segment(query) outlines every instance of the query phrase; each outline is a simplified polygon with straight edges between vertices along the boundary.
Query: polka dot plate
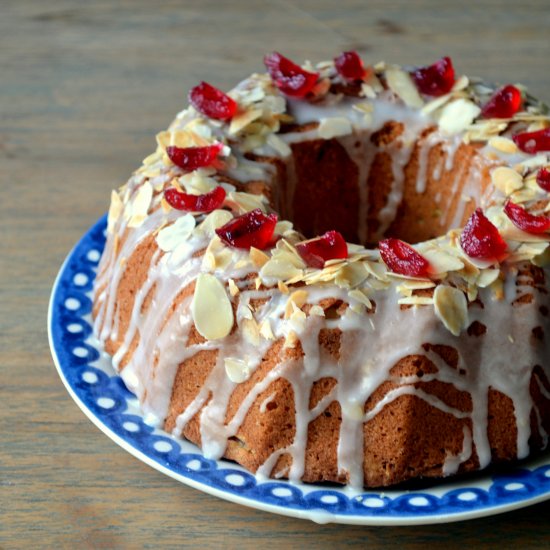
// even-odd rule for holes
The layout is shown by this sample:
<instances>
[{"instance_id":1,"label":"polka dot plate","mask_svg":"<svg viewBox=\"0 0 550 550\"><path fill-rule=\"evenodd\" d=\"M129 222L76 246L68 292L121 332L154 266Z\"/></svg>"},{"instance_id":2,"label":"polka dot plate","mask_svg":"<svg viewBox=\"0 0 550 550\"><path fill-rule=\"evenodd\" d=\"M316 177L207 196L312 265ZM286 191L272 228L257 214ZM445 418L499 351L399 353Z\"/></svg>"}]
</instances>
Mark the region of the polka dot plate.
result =
<instances>
[{"instance_id":1,"label":"polka dot plate","mask_svg":"<svg viewBox=\"0 0 550 550\"><path fill-rule=\"evenodd\" d=\"M96 270L105 241L106 217L103 217L86 233L64 262L53 288L48 318L50 343L54 360L61 378L72 397L89 418L107 435L131 454L158 470L187 485L224 499L262 510L316 521L371 525L400 525L437 523L464 520L503 512L533 504L550 498L550 455L544 455L502 472L482 474L449 482L442 482L417 489L354 492L348 489L325 485L307 485L258 478L229 461L205 459L197 447L188 442L176 440L161 430L148 425L140 411L137 399L126 388L113 369L108 355L101 350L92 333L91 318L91 292Z\"/></svg>"}]
</instances>

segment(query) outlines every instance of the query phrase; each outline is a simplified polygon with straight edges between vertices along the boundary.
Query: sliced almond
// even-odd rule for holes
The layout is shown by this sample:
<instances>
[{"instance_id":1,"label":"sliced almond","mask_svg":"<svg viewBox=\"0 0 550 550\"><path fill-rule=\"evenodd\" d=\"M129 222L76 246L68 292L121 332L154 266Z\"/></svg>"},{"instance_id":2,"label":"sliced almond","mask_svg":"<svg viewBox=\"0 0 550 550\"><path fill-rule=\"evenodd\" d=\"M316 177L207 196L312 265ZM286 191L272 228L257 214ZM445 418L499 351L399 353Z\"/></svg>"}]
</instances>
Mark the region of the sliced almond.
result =
<instances>
[{"instance_id":1,"label":"sliced almond","mask_svg":"<svg viewBox=\"0 0 550 550\"><path fill-rule=\"evenodd\" d=\"M499 136L495 136L489 139L488 144L492 147L503 153L509 154L513 154L517 152L518 148L516 144L510 139L505 137Z\"/></svg>"},{"instance_id":2,"label":"sliced almond","mask_svg":"<svg viewBox=\"0 0 550 550\"><path fill-rule=\"evenodd\" d=\"M467 325L468 319L467 301L464 293L456 288L449 286L440 284L436 288L433 295L434 309L436 316L442 321L444 325L453 335L458 336Z\"/></svg>"},{"instance_id":3,"label":"sliced almond","mask_svg":"<svg viewBox=\"0 0 550 550\"><path fill-rule=\"evenodd\" d=\"M129 227L134 228L141 226L147 215L153 194L153 187L147 180L139 189L132 200L131 213L131 217L128 224Z\"/></svg>"},{"instance_id":4,"label":"sliced almond","mask_svg":"<svg viewBox=\"0 0 550 550\"><path fill-rule=\"evenodd\" d=\"M194 229L195 225L195 220L193 216L188 213L178 219L172 224L160 230L156 237L156 241L160 249L165 252L169 252L176 249L181 243L188 240Z\"/></svg>"},{"instance_id":5,"label":"sliced almond","mask_svg":"<svg viewBox=\"0 0 550 550\"><path fill-rule=\"evenodd\" d=\"M491 173L491 180L494 186L507 196L523 187L523 177L517 172L509 167L501 166L494 169Z\"/></svg>"},{"instance_id":6,"label":"sliced almond","mask_svg":"<svg viewBox=\"0 0 550 550\"><path fill-rule=\"evenodd\" d=\"M224 364L226 373L228 377L232 382L237 383L241 383L245 381L249 378L251 373L250 368L248 364L245 360L232 357L224 358Z\"/></svg>"},{"instance_id":7,"label":"sliced almond","mask_svg":"<svg viewBox=\"0 0 550 550\"><path fill-rule=\"evenodd\" d=\"M348 135L351 133L352 129L351 123L348 118L342 117L332 117L330 118L321 119L318 129L319 136L324 139L330 139L334 137Z\"/></svg>"},{"instance_id":8,"label":"sliced almond","mask_svg":"<svg viewBox=\"0 0 550 550\"><path fill-rule=\"evenodd\" d=\"M206 273L200 273L196 280L195 289L191 306L192 317L197 330L202 336L208 340L213 340L226 337L230 332L233 326L234 320L231 303L224 287L220 281L213 275Z\"/></svg>"},{"instance_id":9,"label":"sliced almond","mask_svg":"<svg viewBox=\"0 0 550 550\"><path fill-rule=\"evenodd\" d=\"M228 132L232 136L237 134L255 120L259 119L262 115L262 109L250 109L243 112L237 113L231 120Z\"/></svg>"},{"instance_id":10,"label":"sliced almond","mask_svg":"<svg viewBox=\"0 0 550 550\"><path fill-rule=\"evenodd\" d=\"M269 261L270 257L262 251L252 246L250 249L249 255L252 262L256 267L260 268L264 265Z\"/></svg>"},{"instance_id":11,"label":"sliced almond","mask_svg":"<svg viewBox=\"0 0 550 550\"><path fill-rule=\"evenodd\" d=\"M118 193L114 190L112 190L111 199L108 216L108 223L107 230L110 235L113 231L115 225L121 214L123 210L123 204Z\"/></svg>"},{"instance_id":12,"label":"sliced almond","mask_svg":"<svg viewBox=\"0 0 550 550\"><path fill-rule=\"evenodd\" d=\"M469 127L477 116L481 113L481 109L476 104L469 100L463 98L459 98L445 105L442 111L438 122L442 131L450 135L458 133Z\"/></svg>"},{"instance_id":13,"label":"sliced almond","mask_svg":"<svg viewBox=\"0 0 550 550\"><path fill-rule=\"evenodd\" d=\"M386 70L386 80L390 89L405 102L405 104L413 108L421 108L424 104L416 86L409 73L397 68L390 68Z\"/></svg>"}]
</instances>

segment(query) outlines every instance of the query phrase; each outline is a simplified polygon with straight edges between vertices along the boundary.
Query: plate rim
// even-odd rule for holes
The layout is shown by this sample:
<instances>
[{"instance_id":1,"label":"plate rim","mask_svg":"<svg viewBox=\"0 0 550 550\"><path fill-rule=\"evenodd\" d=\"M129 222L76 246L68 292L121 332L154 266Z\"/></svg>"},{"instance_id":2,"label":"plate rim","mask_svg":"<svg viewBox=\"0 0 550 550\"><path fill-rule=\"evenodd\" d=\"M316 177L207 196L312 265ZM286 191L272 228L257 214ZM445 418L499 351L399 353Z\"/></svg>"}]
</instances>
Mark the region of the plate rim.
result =
<instances>
[{"instance_id":1,"label":"plate rim","mask_svg":"<svg viewBox=\"0 0 550 550\"><path fill-rule=\"evenodd\" d=\"M331 523L370 526L396 526L429 525L459 522L496 515L534 505L550 499L550 491L523 499L499 504L490 504L473 509L447 513L436 512L404 516L341 514L315 509L304 509L270 503L248 496L244 496L209 485L180 473L162 464L133 445L113 430L88 407L71 385L63 369L56 345L53 327L55 306L58 302L61 291L60 282L71 261L79 250L92 235L93 230L105 229L108 214L104 214L93 225L89 227L67 254L56 275L52 288L48 305L47 320L48 341L53 360L60 379L73 400L89 420L102 432L123 449L134 457L163 474L194 489L218 498L254 509L300 519L306 519L320 524ZM278 480L274 482L298 488L303 486L328 489L318 484L309 484L295 483L284 480ZM214 462L220 465L236 468L235 463L221 459ZM393 490L389 488L385 490L370 490L369 494L386 495ZM414 495L417 491L401 489L398 493ZM156 430L169 438L174 439L170 434L161 430ZM265 479L261 483L273 483L275 480ZM200 448L196 447L197 455L203 457ZM428 487L421 492L430 491L434 487ZM550 466L550 455L545 463ZM340 492L346 492L344 487ZM467 491L469 486L462 489ZM117 377L115 372L113 378Z\"/></svg>"}]
</instances>

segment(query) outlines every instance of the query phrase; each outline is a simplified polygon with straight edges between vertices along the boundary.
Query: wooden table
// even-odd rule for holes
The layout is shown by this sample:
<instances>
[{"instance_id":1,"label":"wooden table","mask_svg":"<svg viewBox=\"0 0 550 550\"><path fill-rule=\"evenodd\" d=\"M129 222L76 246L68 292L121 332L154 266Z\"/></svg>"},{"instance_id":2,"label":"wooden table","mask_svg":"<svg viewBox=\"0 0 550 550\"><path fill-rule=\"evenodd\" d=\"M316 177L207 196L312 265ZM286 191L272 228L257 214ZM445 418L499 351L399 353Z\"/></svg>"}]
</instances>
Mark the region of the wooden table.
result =
<instances>
[{"instance_id":1,"label":"wooden table","mask_svg":"<svg viewBox=\"0 0 550 550\"><path fill-rule=\"evenodd\" d=\"M460 72L485 75L489 80L523 82L537 95L550 101L550 7L547 1L482 1L467 9L459 2L443 1L275 0L265 3L242 0L230 4L212 1L154 2L4 0L0 5L0 219L2 240L0 286L2 316L0 320L0 547L5 548L146 548L169 547L245 548L269 544L272 548L305 547L335 548L359 545L369 548L397 545L418 549L433 541L450 547L474 546L532 548L550 547L549 502L504 515L462 523L426 527L372 528L315 524L252 510L208 496L174 481L134 459L97 430L70 399L55 370L47 344L46 313L51 286L65 255L87 228L107 209L110 189L122 183L154 145L154 136L184 104L188 89L203 78L225 89L254 70L262 70L262 53L276 49L296 58L325 59L347 49L357 49L367 60L422 64L450 54Z\"/></svg>"}]
</instances>

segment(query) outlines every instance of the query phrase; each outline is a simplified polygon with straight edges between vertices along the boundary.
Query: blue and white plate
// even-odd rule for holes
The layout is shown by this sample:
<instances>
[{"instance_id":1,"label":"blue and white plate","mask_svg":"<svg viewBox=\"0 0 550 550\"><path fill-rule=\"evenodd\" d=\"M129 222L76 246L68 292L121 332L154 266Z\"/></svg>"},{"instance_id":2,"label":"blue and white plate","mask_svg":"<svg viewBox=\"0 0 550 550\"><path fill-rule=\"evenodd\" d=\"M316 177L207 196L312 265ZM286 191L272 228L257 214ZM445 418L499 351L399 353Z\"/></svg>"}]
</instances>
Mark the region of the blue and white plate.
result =
<instances>
[{"instance_id":1,"label":"blue and white plate","mask_svg":"<svg viewBox=\"0 0 550 550\"><path fill-rule=\"evenodd\" d=\"M453 482L441 482L420 490L393 490L358 492L332 486L297 484L281 481L259 479L233 463L223 460L210 460L203 457L199 449L191 443L174 439L167 433L146 424L136 400L113 370L109 356L102 352L92 333L90 295L96 270L105 242L106 217L103 217L86 233L64 262L53 288L49 311L49 336L53 357L60 375L71 396L88 417L108 436L133 455L158 470L189 486L230 501L267 511L316 521L371 525L393 525L426 524L456 521L491 515L530 505L550 498L550 457L548 453L503 473L483 474Z\"/></svg>"}]
</instances>

